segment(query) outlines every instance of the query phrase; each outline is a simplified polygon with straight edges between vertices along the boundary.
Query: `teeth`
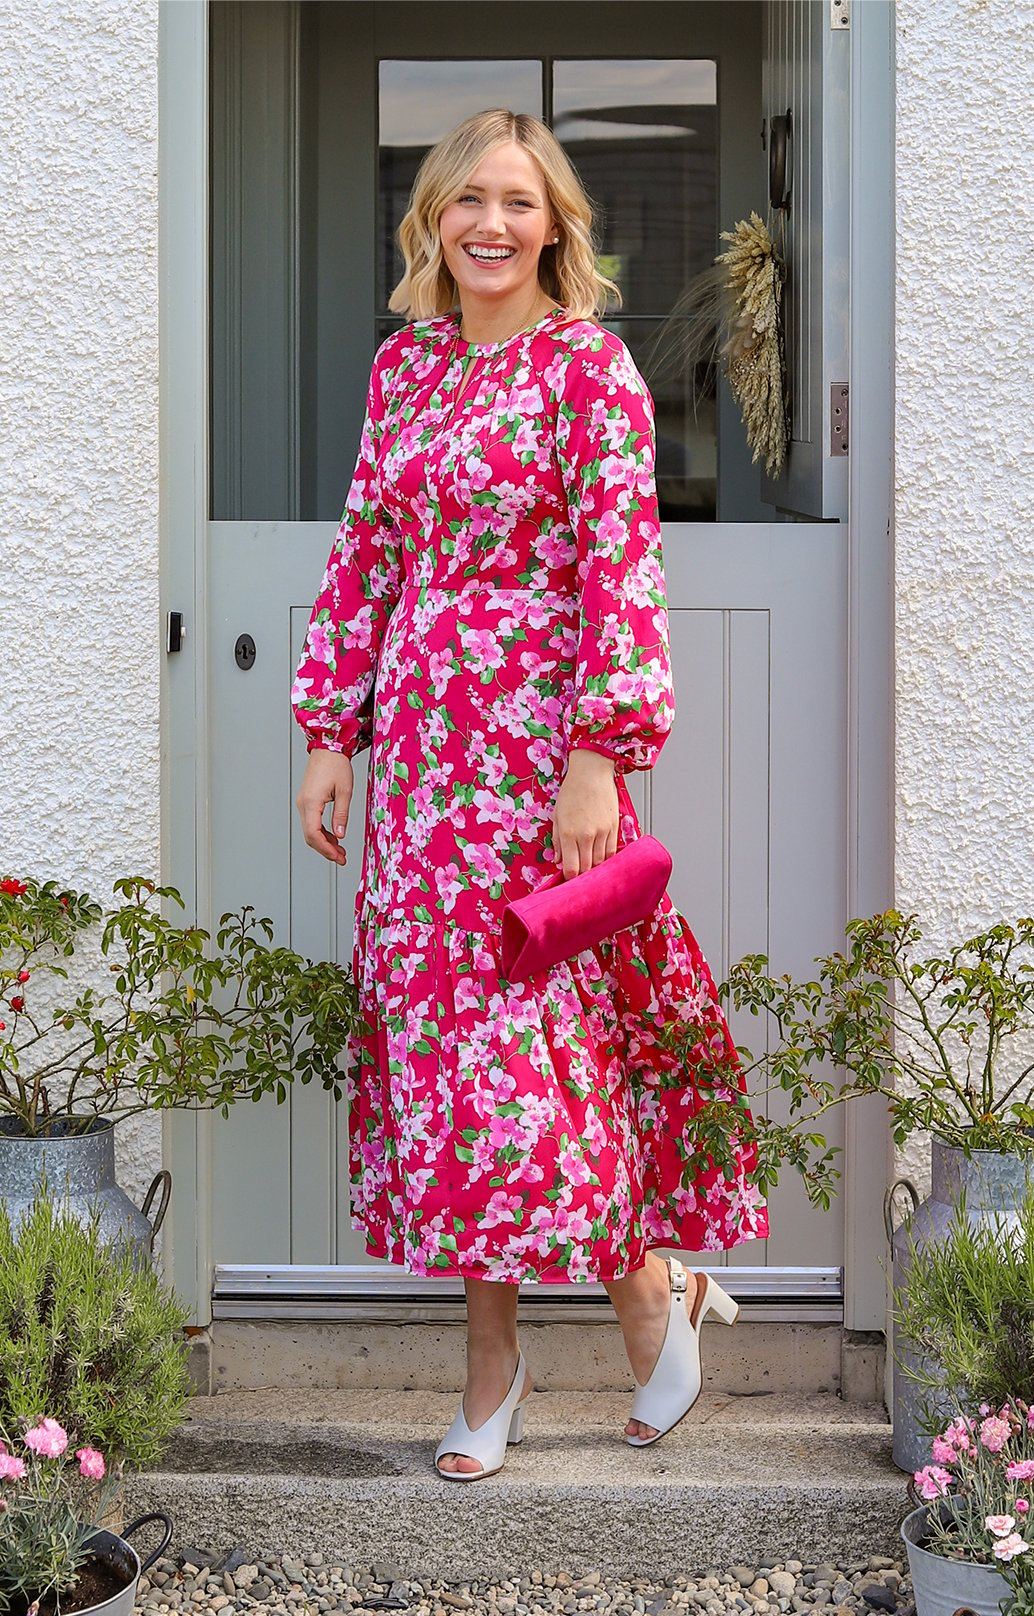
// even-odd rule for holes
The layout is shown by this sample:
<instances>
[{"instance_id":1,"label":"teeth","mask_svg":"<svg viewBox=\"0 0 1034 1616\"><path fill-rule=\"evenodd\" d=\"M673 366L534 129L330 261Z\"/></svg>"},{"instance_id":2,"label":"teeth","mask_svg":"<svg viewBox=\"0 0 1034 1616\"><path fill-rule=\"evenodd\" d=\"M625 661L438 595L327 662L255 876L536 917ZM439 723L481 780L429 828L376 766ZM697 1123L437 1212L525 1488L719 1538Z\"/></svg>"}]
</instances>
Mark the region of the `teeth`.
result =
<instances>
[{"instance_id":1,"label":"teeth","mask_svg":"<svg viewBox=\"0 0 1034 1616\"><path fill-rule=\"evenodd\" d=\"M469 245L465 248L469 256L480 257L488 259L497 259L512 256L514 249L503 248L476 247Z\"/></svg>"}]
</instances>

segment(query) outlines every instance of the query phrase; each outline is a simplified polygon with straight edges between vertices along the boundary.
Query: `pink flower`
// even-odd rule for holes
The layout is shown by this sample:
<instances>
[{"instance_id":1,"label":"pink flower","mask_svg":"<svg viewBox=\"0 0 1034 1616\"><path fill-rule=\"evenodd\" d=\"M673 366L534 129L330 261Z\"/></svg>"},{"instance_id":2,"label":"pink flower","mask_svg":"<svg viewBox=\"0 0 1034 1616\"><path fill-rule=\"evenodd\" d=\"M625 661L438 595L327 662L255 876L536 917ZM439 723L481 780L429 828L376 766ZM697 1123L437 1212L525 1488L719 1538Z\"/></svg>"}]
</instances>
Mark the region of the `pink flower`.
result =
<instances>
[{"instance_id":1,"label":"pink flower","mask_svg":"<svg viewBox=\"0 0 1034 1616\"><path fill-rule=\"evenodd\" d=\"M1007 1420L1003 1419L999 1416L992 1415L984 1419L980 1427L980 1440L988 1451L995 1453L999 1452L1008 1440L1011 1434L1011 1429Z\"/></svg>"},{"instance_id":2,"label":"pink flower","mask_svg":"<svg viewBox=\"0 0 1034 1616\"><path fill-rule=\"evenodd\" d=\"M957 1452L950 1442L941 1437L935 1437L932 1446L933 1459L939 1464L952 1464L957 1462L958 1456Z\"/></svg>"},{"instance_id":3,"label":"pink flower","mask_svg":"<svg viewBox=\"0 0 1034 1616\"><path fill-rule=\"evenodd\" d=\"M1034 1479L1034 1459L1014 1461L1007 1466L1006 1475L1008 1479L1027 1481Z\"/></svg>"},{"instance_id":4,"label":"pink flower","mask_svg":"<svg viewBox=\"0 0 1034 1616\"><path fill-rule=\"evenodd\" d=\"M993 1546L992 1553L998 1560L1009 1561L1021 1554L1029 1552L1029 1547L1018 1533L1014 1533L1009 1536L998 1539Z\"/></svg>"},{"instance_id":5,"label":"pink flower","mask_svg":"<svg viewBox=\"0 0 1034 1616\"><path fill-rule=\"evenodd\" d=\"M1029 1431L1034 1431L1034 1405L1027 1411L1027 1426Z\"/></svg>"},{"instance_id":6,"label":"pink flower","mask_svg":"<svg viewBox=\"0 0 1034 1616\"><path fill-rule=\"evenodd\" d=\"M1016 1524L1013 1515L988 1515L985 1519L985 1525L988 1531L997 1537L1004 1537L1011 1533Z\"/></svg>"},{"instance_id":7,"label":"pink flower","mask_svg":"<svg viewBox=\"0 0 1034 1616\"><path fill-rule=\"evenodd\" d=\"M1030 1505L1026 1498L1020 1497L1015 1502L1014 1507L1018 1514L1024 1514L1029 1511Z\"/></svg>"},{"instance_id":8,"label":"pink flower","mask_svg":"<svg viewBox=\"0 0 1034 1616\"><path fill-rule=\"evenodd\" d=\"M23 1460L5 1452L0 1455L0 1480L9 1479L22 1479L25 1474L25 1466Z\"/></svg>"},{"instance_id":9,"label":"pink flower","mask_svg":"<svg viewBox=\"0 0 1034 1616\"><path fill-rule=\"evenodd\" d=\"M921 1470L914 1473L914 1479L924 1499L933 1500L943 1496L951 1485L952 1479L949 1472L940 1467L931 1465L925 1467Z\"/></svg>"},{"instance_id":10,"label":"pink flower","mask_svg":"<svg viewBox=\"0 0 1034 1616\"><path fill-rule=\"evenodd\" d=\"M50 1418L44 1418L38 1425L27 1432L24 1439L26 1445L42 1457L57 1457L64 1452L68 1444L67 1434L57 1421Z\"/></svg>"},{"instance_id":11,"label":"pink flower","mask_svg":"<svg viewBox=\"0 0 1034 1616\"><path fill-rule=\"evenodd\" d=\"M331 636L331 624L327 622L313 623L309 626L307 638L310 656L316 661L325 664L329 663L333 657L333 642Z\"/></svg>"},{"instance_id":12,"label":"pink flower","mask_svg":"<svg viewBox=\"0 0 1034 1616\"><path fill-rule=\"evenodd\" d=\"M80 1462L80 1473L88 1479L101 1480L105 1474L105 1463L102 1455L99 1451L89 1447L84 1447L76 1451L76 1456Z\"/></svg>"}]
</instances>

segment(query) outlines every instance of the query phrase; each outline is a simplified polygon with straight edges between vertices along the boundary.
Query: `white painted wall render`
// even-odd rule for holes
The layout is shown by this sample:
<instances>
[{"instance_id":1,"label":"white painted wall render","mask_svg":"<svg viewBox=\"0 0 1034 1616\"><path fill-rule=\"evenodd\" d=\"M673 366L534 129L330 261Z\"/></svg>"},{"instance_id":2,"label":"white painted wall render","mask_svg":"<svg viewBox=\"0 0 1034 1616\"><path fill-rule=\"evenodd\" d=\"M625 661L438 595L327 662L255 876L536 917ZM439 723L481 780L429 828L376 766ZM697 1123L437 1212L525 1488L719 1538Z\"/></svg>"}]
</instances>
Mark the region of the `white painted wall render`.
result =
<instances>
[{"instance_id":1,"label":"white painted wall render","mask_svg":"<svg viewBox=\"0 0 1034 1616\"><path fill-rule=\"evenodd\" d=\"M54 878L110 903L112 881L125 873L159 876L159 820L157 0L0 0L0 443L0 872ZM160 1121L149 1115L122 1123L116 1134L120 1178L137 1200L161 1161ZM97 957L95 981L105 980Z\"/></svg>"},{"instance_id":2,"label":"white painted wall render","mask_svg":"<svg viewBox=\"0 0 1034 1616\"><path fill-rule=\"evenodd\" d=\"M896 615L896 885L898 906L920 913L932 945L940 948L983 926L1034 911L1034 521L1030 422L1034 399L1034 6L1028 0L901 0L897 10ZM924 1191L928 1181L926 1142L911 1140L900 1163Z\"/></svg>"}]
</instances>

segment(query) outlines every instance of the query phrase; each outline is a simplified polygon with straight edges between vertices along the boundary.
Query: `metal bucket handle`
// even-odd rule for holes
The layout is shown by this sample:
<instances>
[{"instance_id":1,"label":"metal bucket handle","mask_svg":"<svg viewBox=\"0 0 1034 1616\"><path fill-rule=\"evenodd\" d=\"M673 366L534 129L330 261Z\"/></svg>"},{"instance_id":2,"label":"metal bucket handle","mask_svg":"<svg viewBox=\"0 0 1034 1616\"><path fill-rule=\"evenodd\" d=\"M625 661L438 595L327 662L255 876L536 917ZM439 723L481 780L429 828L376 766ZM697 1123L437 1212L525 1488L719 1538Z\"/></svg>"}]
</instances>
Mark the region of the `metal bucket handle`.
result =
<instances>
[{"instance_id":1,"label":"metal bucket handle","mask_svg":"<svg viewBox=\"0 0 1034 1616\"><path fill-rule=\"evenodd\" d=\"M152 1521L162 1521L164 1528L164 1533L158 1547L141 1564L141 1572L146 1572L149 1568L166 1550L171 1540L173 1529L171 1519L162 1511L153 1511L141 1516L129 1525L120 1530L117 1535L127 1542L133 1533L143 1525Z\"/></svg>"},{"instance_id":2,"label":"metal bucket handle","mask_svg":"<svg viewBox=\"0 0 1034 1616\"><path fill-rule=\"evenodd\" d=\"M884 1219L888 1242L893 1247L895 1229L893 1221L893 1198L898 1189L904 1189L911 1199L913 1213L920 1207L920 1197L914 1184L909 1178L901 1178L894 1181L887 1189L884 1200Z\"/></svg>"},{"instance_id":3,"label":"metal bucket handle","mask_svg":"<svg viewBox=\"0 0 1034 1616\"><path fill-rule=\"evenodd\" d=\"M154 1240L161 1227L171 1198L172 1176L168 1169L161 1169L154 1176L144 1198L141 1210L147 1217L156 1192L160 1185L163 1193L155 1219L152 1225L150 1244L153 1253Z\"/></svg>"}]
</instances>

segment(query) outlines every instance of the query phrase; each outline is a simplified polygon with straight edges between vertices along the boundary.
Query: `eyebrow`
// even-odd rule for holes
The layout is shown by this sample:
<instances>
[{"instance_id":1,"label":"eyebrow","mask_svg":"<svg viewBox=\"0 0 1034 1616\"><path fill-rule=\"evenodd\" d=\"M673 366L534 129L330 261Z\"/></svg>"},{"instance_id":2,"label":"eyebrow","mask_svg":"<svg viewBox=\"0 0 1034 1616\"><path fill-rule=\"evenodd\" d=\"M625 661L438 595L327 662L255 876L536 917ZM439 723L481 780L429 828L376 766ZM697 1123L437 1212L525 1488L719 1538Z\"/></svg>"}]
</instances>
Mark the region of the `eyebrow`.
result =
<instances>
[{"instance_id":1,"label":"eyebrow","mask_svg":"<svg viewBox=\"0 0 1034 1616\"><path fill-rule=\"evenodd\" d=\"M516 188L510 188L503 192L504 195L520 195L534 198L537 194L526 188L520 187ZM485 187L474 182L467 182L465 189L484 191Z\"/></svg>"}]
</instances>

